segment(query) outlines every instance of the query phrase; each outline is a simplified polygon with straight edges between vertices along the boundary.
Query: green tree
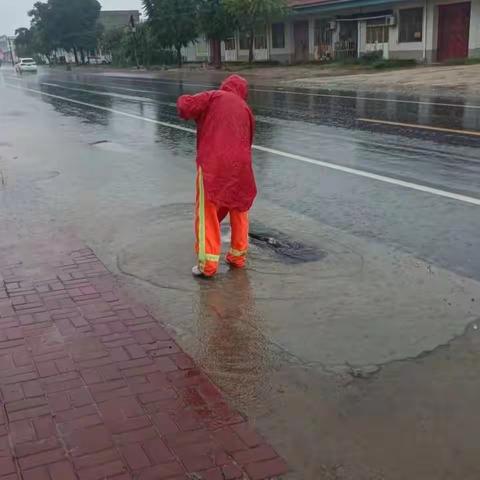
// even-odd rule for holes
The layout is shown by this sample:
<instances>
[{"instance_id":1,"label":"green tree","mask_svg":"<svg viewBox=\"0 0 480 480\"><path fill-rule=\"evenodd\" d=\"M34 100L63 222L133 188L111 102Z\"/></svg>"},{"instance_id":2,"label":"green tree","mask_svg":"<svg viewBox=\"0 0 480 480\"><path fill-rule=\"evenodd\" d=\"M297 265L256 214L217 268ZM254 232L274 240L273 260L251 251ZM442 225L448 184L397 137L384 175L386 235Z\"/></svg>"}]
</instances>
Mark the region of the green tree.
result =
<instances>
[{"instance_id":1,"label":"green tree","mask_svg":"<svg viewBox=\"0 0 480 480\"><path fill-rule=\"evenodd\" d=\"M172 48L176 50L178 65L181 66L182 60L181 49L197 39L198 33L198 0L143 0L144 7L152 33L154 34L160 46L164 48Z\"/></svg>"},{"instance_id":2,"label":"green tree","mask_svg":"<svg viewBox=\"0 0 480 480\"><path fill-rule=\"evenodd\" d=\"M119 66L132 66L136 65L136 57L135 50L137 49L138 57L141 63L147 67L154 64L158 65L173 64L176 62L175 55L173 50L162 49L151 29L150 25L145 23L137 26L136 34L137 36L137 43L135 46L135 40L130 30L125 28L120 28L106 31L102 36L99 45L103 51L111 54L113 64Z\"/></svg>"},{"instance_id":3,"label":"green tree","mask_svg":"<svg viewBox=\"0 0 480 480\"><path fill-rule=\"evenodd\" d=\"M80 52L83 64L85 60L84 52L95 48L97 37L97 21L100 13L101 7L97 0L49 0L52 6L52 11L57 25L59 29L60 42L61 46L67 50L73 50L77 64L79 63L78 54Z\"/></svg>"},{"instance_id":4,"label":"green tree","mask_svg":"<svg viewBox=\"0 0 480 480\"><path fill-rule=\"evenodd\" d=\"M79 64L79 51L84 61L84 52L95 48L98 36L98 26L97 22L101 7L97 0L49 0L45 2L36 2L29 14L32 18L31 24L37 33L38 39L42 45L53 50L60 47L74 52L76 63Z\"/></svg>"},{"instance_id":5,"label":"green tree","mask_svg":"<svg viewBox=\"0 0 480 480\"><path fill-rule=\"evenodd\" d=\"M212 51L213 63L220 67L221 64L221 41L225 40L233 35L237 27L236 18L227 12L224 3L220 0L199 0L199 26L200 32L204 33L212 46Z\"/></svg>"},{"instance_id":6,"label":"green tree","mask_svg":"<svg viewBox=\"0 0 480 480\"><path fill-rule=\"evenodd\" d=\"M34 53L36 53L33 49L33 35L31 30L27 28L22 27L15 30L15 49L18 57L22 58L23 57L33 56Z\"/></svg>"},{"instance_id":7,"label":"green tree","mask_svg":"<svg viewBox=\"0 0 480 480\"><path fill-rule=\"evenodd\" d=\"M266 24L280 18L285 14L287 6L286 0L223 0L226 11L235 18L238 23L239 28L243 31L247 33L249 41L249 63L253 63L254 59L254 54L255 32L257 26Z\"/></svg>"},{"instance_id":8,"label":"green tree","mask_svg":"<svg viewBox=\"0 0 480 480\"><path fill-rule=\"evenodd\" d=\"M51 5L48 3L39 2L35 3L31 11L28 13L31 18L31 28L35 50L39 53L48 53L43 50L48 50L48 52L60 47L60 44L57 26L51 11Z\"/></svg>"}]
</instances>

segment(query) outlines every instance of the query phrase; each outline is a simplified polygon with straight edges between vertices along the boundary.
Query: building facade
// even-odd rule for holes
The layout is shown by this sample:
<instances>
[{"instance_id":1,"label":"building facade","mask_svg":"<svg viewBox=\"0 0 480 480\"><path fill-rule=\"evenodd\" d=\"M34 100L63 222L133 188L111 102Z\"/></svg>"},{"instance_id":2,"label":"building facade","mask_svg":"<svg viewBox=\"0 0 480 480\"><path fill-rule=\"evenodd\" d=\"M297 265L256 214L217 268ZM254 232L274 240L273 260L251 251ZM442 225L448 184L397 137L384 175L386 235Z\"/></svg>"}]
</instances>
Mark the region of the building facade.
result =
<instances>
[{"instance_id":1,"label":"building facade","mask_svg":"<svg viewBox=\"0 0 480 480\"><path fill-rule=\"evenodd\" d=\"M0 61L7 63L12 63L12 54L13 56L13 61L16 62L15 45L15 37L3 35L4 36L0 36Z\"/></svg>"},{"instance_id":2,"label":"building facade","mask_svg":"<svg viewBox=\"0 0 480 480\"><path fill-rule=\"evenodd\" d=\"M108 11L102 10L99 16L98 22L103 25L104 29L107 31L109 31L121 28L125 28L129 26L132 18L135 26L140 22L140 12L137 10L112 10Z\"/></svg>"},{"instance_id":3,"label":"building facade","mask_svg":"<svg viewBox=\"0 0 480 480\"><path fill-rule=\"evenodd\" d=\"M298 63L348 57L359 57L369 52L376 51L385 58L413 59L419 62L432 63L470 57L480 57L480 0L461 1L448 0L290 0L290 14L284 21L259 27L256 34L254 54L256 61L277 61L283 63ZM237 31L232 37L222 44L222 57L226 62L248 61L248 37ZM201 45L199 55L195 44L184 50L186 61L207 61L209 56L205 39L201 39L197 45Z\"/></svg>"}]
</instances>

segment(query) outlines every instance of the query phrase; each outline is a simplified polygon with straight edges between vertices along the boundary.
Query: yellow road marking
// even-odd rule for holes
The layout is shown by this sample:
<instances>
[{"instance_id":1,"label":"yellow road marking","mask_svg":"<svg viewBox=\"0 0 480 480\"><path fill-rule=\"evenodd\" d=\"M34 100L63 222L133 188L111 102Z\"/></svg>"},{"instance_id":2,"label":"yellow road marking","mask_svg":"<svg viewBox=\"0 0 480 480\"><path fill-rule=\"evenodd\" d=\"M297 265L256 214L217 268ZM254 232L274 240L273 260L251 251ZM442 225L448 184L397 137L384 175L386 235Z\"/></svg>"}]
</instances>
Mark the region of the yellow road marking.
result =
<instances>
[{"instance_id":1,"label":"yellow road marking","mask_svg":"<svg viewBox=\"0 0 480 480\"><path fill-rule=\"evenodd\" d=\"M380 124L394 126L427 130L448 133L480 137L480 131L476 131L453 129L416 124L409 124L405 123L388 121L376 119L358 118L357 120L361 122L376 124Z\"/></svg>"}]
</instances>

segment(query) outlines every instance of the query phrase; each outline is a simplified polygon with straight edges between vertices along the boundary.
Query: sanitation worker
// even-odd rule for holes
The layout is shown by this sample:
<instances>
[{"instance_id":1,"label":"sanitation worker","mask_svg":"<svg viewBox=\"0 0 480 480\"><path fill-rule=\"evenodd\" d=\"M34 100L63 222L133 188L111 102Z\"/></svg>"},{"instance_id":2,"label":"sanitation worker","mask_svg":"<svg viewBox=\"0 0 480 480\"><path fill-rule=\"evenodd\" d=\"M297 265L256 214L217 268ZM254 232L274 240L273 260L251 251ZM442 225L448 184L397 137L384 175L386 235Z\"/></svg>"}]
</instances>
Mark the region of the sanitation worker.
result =
<instances>
[{"instance_id":1,"label":"sanitation worker","mask_svg":"<svg viewBox=\"0 0 480 480\"><path fill-rule=\"evenodd\" d=\"M179 116L186 120L195 120L197 127L197 168L196 191L195 226L196 241L195 246L199 262L191 269L194 276L212 277L217 273L221 252L221 236L220 223L229 214L231 229L231 247L226 258L231 266L241 268L245 266L248 247L248 239L249 225L248 212L254 201L257 192L252 164L252 145L255 128L255 119L246 101L248 94L248 82L240 76L232 75L223 82L219 90L206 91L195 95L184 95L179 98L177 104Z\"/></svg>"}]
</instances>

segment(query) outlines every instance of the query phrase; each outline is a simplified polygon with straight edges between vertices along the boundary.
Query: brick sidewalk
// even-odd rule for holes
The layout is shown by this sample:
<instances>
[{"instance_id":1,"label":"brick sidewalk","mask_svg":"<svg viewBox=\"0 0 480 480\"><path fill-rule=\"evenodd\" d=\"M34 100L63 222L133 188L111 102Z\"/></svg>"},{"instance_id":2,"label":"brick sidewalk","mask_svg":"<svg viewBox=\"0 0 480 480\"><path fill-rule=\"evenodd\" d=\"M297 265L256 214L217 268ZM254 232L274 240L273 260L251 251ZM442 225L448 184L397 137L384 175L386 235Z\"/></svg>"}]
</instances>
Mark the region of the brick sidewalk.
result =
<instances>
[{"instance_id":1,"label":"brick sidewalk","mask_svg":"<svg viewBox=\"0 0 480 480\"><path fill-rule=\"evenodd\" d=\"M0 250L0 384L3 407L0 419L0 480L129 480L186 479L193 480L268 479L286 472L286 464L246 422L238 413L230 409L220 392L179 347L163 327L142 308L128 302L114 287L114 279L90 249L82 248L67 254L20 256L15 252Z\"/></svg>"}]
</instances>

